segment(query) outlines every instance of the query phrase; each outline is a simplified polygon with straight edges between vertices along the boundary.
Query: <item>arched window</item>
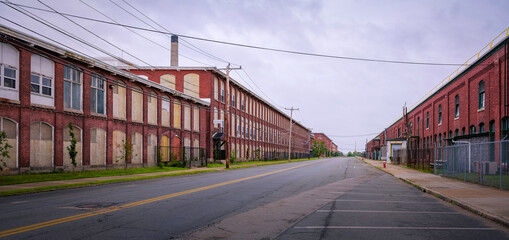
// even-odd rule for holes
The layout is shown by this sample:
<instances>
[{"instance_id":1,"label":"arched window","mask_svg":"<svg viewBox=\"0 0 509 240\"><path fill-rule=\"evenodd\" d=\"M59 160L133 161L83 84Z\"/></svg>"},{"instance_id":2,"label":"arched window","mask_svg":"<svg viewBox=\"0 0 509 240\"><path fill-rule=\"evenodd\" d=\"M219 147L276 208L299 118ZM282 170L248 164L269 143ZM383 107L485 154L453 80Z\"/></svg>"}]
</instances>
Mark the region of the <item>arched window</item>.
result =
<instances>
[{"instance_id":1,"label":"arched window","mask_svg":"<svg viewBox=\"0 0 509 240\"><path fill-rule=\"evenodd\" d=\"M106 165L106 132L104 129L100 128L91 128L90 131L90 164L91 166Z\"/></svg>"},{"instance_id":2,"label":"arched window","mask_svg":"<svg viewBox=\"0 0 509 240\"><path fill-rule=\"evenodd\" d=\"M184 77L184 87L183 85L184 90L184 94L198 98L199 98L199 92L200 84L199 75L194 73L189 73L191 74L186 74Z\"/></svg>"},{"instance_id":3,"label":"arched window","mask_svg":"<svg viewBox=\"0 0 509 240\"><path fill-rule=\"evenodd\" d=\"M438 125L442 124L442 105L439 105L438 108Z\"/></svg>"},{"instance_id":4,"label":"arched window","mask_svg":"<svg viewBox=\"0 0 509 240\"><path fill-rule=\"evenodd\" d=\"M484 123L481 122L479 125L479 133L484 133L485 131L484 127Z\"/></svg>"},{"instance_id":5,"label":"arched window","mask_svg":"<svg viewBox=\"0 0 509 240\"><path fill-rule=\"evenodd\" d=\"M459 136L459 129L456 129L454 135L455 137Z\"/></svg>"},{"instance_id":6,"label":"arched window","mask_svg":"<svg viewBox=\"0 0 509 240\"><path fill-rule=\"evenodd\" d=\"M462 129L462 135L463 137L466 133L466 129L464 126Z\"/></svg>"},{"instance_id":7,"label":"arched window","mask_svg":"<svg viewBox=\"0 0 509 240\"><path fill-rule=\"evenodd\" d=\"M147 137L147 155L148 161L146 162L150 165L149 166L157 164L156 159L156 154L157 140L157 136L149 133Z\"/></svg>"},{"instance_id":8,"label":"arched window","mask_svg":"<svg viewBox=\"0 0 509 240\"><path fill-rule=\"evenodd\" d=\"M456 95L455 98L455 118L458 118L459 116L459 95Z\"/></svg>"},{"instance_id":9,"label":"arched window","mask_svg":"<svg viewBox=\"0 0 509 240\"><path fill-rule=\"evenodd\" d=\"M63 162L63 166L66 168L72 168L73 166L71 158L69 156L68 152L67 147L71 145L71 141L72 139L70 133L70 128L67 126L63 128L63 151L64 155ZM78 154L76 156L76 161L77 167L81 167L82 165L82 141L81 128L77 127L78 126L73 125L73 130L74 136L77 142L76 143L76 150Z\"/></svg>"},{"instance_id":10,"label":"arched window","mask_svg":"<svg viewBox=\"0 0 509 240\"><path fill-rule=\"evenodd\" d=\"M6 136L5 140L7 144L11 145L13 147L8 149L9 157L10 158L3 158L3 162L4 162L6 166L1 167L14 168L18 167L17 160L18 141L17 136L17 123L10 119L6 118L0 117L0 131L5 132Z\"/></svg>"},{"instance_id":11,"label":"arched window","mask_svg":"<svg viewBox=\"0 0 509 240\"><path fill-rule=\"evenodd\" d=\"M47 123L41 122L33 122L30 126L30 167L53 167L53 127Z\"/></svg>"},{"instance_id":12,"label":"arched window","mask_svg":"<svg viewBox=\"0 0 509 240\"><path fill-rule=\"evenodd\" d=\"M123 146L125 143L126 139L126 135L123 131L119 130L114 130L113 133L112 146L113 144L113 163L116 164L125 164L125 162L123 158Z\"/></svg>"},{"instance_id":13,"label":"arched window","mask_svg":"<svg viewBox=\"0 0 509 240\"><path fill-rule=\"evenodd\" d=\"M473 125L471 125L470 128L470 134L475 134L476 132L476 127Z\"/></svg>"},{"instance_id":14,"label":"arched window","mask_svg":"<svg viewBox=\"0 0 509 240\"><path fill-rule=\"evenodd\" d=\"M485 106L485 83L484 81L480 81L478 87L479 96L478 101L478 107L479 109L483 109Z\"/></svg>"},{"instance_id":15,"label":"arched window","mask_svg":"<svg viewBox=\"0 0 509 240\"><path fill-rule=\"evenodd\" d=\"M175 90L175 82L176 84L175 76L170 74L165 74L160 77L160 84L171 89Z\"/></svg>"},{"instance_id":16,"label":"arched window","mask_svg":"<svg viewBox=\"0 0 509 240\"><path fill-rule=\"evenodd\" d=\"M142 134L141 134L137 132L133 132L131 135L132 153L131 160L131 164L142 164L143 152L143 139Z\"/></svg>"}]
</instances>

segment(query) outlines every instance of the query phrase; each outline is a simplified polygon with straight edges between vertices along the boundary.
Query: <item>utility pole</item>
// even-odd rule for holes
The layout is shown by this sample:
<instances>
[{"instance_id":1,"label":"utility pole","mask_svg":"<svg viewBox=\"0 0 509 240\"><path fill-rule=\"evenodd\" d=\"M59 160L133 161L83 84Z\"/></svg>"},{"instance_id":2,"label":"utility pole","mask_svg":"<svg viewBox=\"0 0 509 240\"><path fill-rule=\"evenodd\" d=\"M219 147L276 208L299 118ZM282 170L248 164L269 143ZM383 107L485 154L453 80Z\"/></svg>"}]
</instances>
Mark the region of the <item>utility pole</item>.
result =
<instances>
[{"instance_id":1,"label":"utility pole","mask_svg":"<svg viewBox=\"0 0 509 240\"><path fill-rule=\"evenodd\" d=\"M289 144L288 149L289 147L288 156L288 160L292 159L291 158L291 145L292 129L293 112L295 110L299 110L298 108L296 109L292 107L290 108L285 108L286 110L290 110L290 122L289 139Z\"/></svg>"},{"instance_id":2,"label":"utility pole","mask_svg":"<svg viewBox=\"0 0 509 240\"><path fill-rule=\"evenodd\" d=\"M225 96L226 99L225 104L225 123L224 121L225 127L225 138L226 144L225 148L226 162L226 168L230 168L230 139L229 141L230 129L229 119L230 109L230 99L229 86L230 81L229 74L230 70L234 70L241 69L241 65L239 68L230 68L230 63L228 63L228 64L225 70L226 70L226 85Z\"/></svg>"}]
</instances>

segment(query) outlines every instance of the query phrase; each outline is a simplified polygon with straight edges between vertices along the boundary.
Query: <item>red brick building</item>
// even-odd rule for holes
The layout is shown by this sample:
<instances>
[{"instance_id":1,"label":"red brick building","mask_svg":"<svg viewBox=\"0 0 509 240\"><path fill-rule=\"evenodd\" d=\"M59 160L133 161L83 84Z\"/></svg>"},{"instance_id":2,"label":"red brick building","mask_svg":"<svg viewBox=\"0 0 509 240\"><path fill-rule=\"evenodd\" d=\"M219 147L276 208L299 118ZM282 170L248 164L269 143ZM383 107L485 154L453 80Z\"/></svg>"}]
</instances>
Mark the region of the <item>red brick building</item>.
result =
<instances>
[{"instance_id":1,"label":"red brick building","mask_svg":"<svg viewBox=\"0 0 509 240\"><path fill-rule=\"evenodd\" d=\"M230 135L230 149L235 151L237 158L243 160L260 159L287 159L289 139L290 120L289 116L234 80L230 78ZM225 101L226 97L226 75L214 67L173 67L162 67L124 68L129 72L137 75L141 75L151 81L191 96L210 102L210 110L207 114L206 138L207 158L211 161L216 153L216 159L225 159L220 153L225 150L224 144L224 137L214 137L221 136L224 131L224 122L226 111ZM305 157L309 154L310 130L298 122L293 121L292 134L292 157Z\"/></svg>"},{"instance_id":2,"label":"red brick building","mask_svg":"<svg viewBox=\"0 0 509 240\"><path fill-rule=\"evenodd\" d=\"M313 133L315 140L319 142L324 142L325 146L327 147L327 151L336 152L338 152L337 147L337 145L333 143L333 141L324 133Z\"/></svg>"},{"instance_id":3,"label":"red brick building","mask_svg":"<svg viewBox=\"0 0 509 240\"><path fill-rule=\"evenodd\" d=\"M187 95L98 61L61 48L25 34L0 26L0 131L6 132L8 141L13 147L10 151L10 158L5 160L9 172L68 170L72 167L66 148L71 142L68 125L72 123L77 142L77 161L79 169L120 167L126 163L131 166L148 166L156 164L157 159L156 146L173 146L190 148L187 154L181 156L205 162L205 157L200 152L190 151L192 147L206 149L209 142L209 102ZM133 144L133 154L131 159L123 159L123 144L128 140ZM162 158L169 158L168 152L161 151Z\"/></svg>"},{"instance_id":4,"label":"red brick building","mask_svg":"<svg viewBox=\"0 0 509 240\"><path fill-rule=\"evenodd\" d=\"M508 42L506 30L497 39L467 61L468 65L461 67L445 79L445 83L435 91L429 94L406 114L389 126L376 137L366 144L366 151L370 157L377 156L377 151L393 142L405 145L409 148L441 148L455 140L474 142L499 141L507 137L509 130L509 78L507 74L508 70Z\"/></svg>"}]
</instances>

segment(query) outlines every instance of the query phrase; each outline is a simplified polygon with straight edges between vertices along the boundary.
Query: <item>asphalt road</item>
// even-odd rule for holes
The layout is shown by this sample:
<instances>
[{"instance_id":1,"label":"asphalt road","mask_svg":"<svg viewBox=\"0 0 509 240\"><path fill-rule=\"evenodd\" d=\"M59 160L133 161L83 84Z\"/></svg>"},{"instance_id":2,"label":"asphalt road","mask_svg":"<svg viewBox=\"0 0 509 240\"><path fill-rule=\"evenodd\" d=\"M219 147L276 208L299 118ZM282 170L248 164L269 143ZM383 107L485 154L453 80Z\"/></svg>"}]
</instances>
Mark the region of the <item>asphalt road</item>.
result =
<instances>
[{"instance_id":1,"label":"asphalt road","mask_svg":"<svg viewBox=\"0 0 509 240\"><path fill-rule=\"evenodd\" d=\"M183 176L113 184L75 189L0 198L0 237L7 239L224 239L421 239L509 239L505 230L493 224L421 192L395 178L352 158L337 158L284 164Z\"/></svg>"}]
</instances>

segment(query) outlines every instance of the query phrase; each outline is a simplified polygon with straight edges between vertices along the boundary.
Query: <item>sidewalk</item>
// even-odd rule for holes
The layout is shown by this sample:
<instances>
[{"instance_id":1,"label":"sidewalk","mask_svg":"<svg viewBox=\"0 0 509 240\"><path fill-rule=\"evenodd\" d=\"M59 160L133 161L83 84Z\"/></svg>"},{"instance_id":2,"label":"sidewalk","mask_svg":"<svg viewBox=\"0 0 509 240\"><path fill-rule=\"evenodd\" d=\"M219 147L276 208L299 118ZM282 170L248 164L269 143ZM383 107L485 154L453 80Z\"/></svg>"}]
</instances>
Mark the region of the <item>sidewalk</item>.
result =
<instances>
[{"instance_id":1,"label":"sidewalk","mask_svg":"<svg viewBox=\"0 0 509 240\"><path fill-rule=\"evenodd\" d=\"M426 173L396 165L388 164L386 168L383 168L382 161L377 161L364 159L365 162L417 187L423 191L430 193L446 201L451 202L461 207L500 224L509 227L509 191L497 189L476 184L462 181L437 175Z\"/></svg>"}]
</instances>

